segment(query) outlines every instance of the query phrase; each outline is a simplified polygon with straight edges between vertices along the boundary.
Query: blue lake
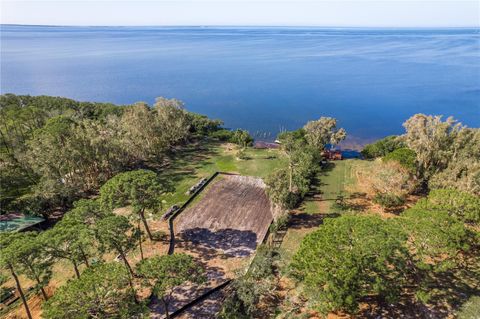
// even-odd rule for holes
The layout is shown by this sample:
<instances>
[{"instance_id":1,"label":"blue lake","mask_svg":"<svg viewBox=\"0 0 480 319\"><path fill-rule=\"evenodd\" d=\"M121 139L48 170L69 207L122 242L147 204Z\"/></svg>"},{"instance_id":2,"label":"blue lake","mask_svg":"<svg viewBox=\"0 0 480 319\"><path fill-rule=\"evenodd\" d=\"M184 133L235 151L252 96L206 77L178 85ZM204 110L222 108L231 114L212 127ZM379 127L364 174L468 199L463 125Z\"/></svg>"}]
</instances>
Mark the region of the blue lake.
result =
<instances>
[{"instance_id":1,"label":"blue lake","mask_svg":"<svg viewBox=\"0 0 480 319\"><path fill-rule=\"evenodd\" d=\"M259 137L273 138L280 130L298 128L307 121L322 116L335 116L351 136L350 143L360 143L390 134L403 132L401 124L414 113L451 115L469 126L480 127L480 34L478 29L367 29L203 27L50 27L1 25L1 89L2 93L59 95L80 100L110 102L125 104L141 101L152 103L157 96L174 97L184 101L187 109L224 120L227 127L248 129Z\"/></svg>"}]
</instances>

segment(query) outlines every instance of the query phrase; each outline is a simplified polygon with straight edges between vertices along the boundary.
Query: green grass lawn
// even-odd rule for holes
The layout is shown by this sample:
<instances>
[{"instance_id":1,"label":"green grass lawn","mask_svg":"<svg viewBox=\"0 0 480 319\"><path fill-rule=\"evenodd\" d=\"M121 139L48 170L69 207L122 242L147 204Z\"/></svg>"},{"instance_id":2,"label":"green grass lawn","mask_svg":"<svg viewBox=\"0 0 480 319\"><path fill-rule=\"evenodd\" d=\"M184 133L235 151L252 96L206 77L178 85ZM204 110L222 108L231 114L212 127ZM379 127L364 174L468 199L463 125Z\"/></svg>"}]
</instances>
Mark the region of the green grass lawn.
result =
<instances>
[{"instance_id":1,"label":"green grass lawn","mask_svg":"<svg viewBox=\"0 0 480 319\"><path fill-rule=\"evenodd\" d=\"M341 161L337 161L330 164L331 166L319 173L320 185L320 190L322 194L322 200L335 200L339 196L347 196L346 187L354 182L353 176L351 176L352 170L352 166L358 161L354 160L345 160Z\"/></svg>"},{"instance_id":2,"label":"green grass lawn","mask_svg":"<svg viewBox=\"0 0 480 319\"><path fill-rule=\"evenodd\" d=\"M281 247L282 260L286 265L290 261L294 254L298 249L303 238L308 234L317 229L320 224L322 219L339 213L343 213L343 209L335 203L340 196L348 196L347 187L355 183L355 179L352 173L352 167L361 163L357 160L344 160L330 163L328 167L320 171L317 176L317 183L311 188L311 194L306 197L300 207L290 222L297 224L289 228L283 240Z\"/></svg>"},{"instance_id":3,"label":"green grass lawn","mask_svg":"<svg viewBox=\"0 0 480 319\"><path fill-rule=\"evenodd\" d=\"M249 158L244 160L237 159L235 155L236 150L229 150L223 145L216 143L212 143L199 146L192 146L179 151L171 156L171 163L167 168L160 170L159 175L161 179L175 190L164 197L164 209L172 205L185 202L190 197L186 193L190 187L196 183L202 178L207 178L217 171L235 173L252 176L264 177L266 176L284 163L285 159L278 150L260 150L249 148L245 151L245 155Z\"/></svg>"}]
</instances>

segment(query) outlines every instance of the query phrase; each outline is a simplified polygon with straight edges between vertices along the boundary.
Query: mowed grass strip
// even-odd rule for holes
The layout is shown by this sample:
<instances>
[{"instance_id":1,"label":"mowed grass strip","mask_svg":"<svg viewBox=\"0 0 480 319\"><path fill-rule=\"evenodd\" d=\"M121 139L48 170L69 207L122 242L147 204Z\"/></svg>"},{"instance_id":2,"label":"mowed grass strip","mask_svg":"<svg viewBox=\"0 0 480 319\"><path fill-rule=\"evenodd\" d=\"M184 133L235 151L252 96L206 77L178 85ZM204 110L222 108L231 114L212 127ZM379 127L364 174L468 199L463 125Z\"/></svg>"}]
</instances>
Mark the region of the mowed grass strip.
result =
<instances>
[{"instance_id":1,"label":"mowed grass strip","mask_svg":"<svg viewBox=\"0 0 480 319\"><path fill-rule=\"evenodd\" d=\"M294 254L298 249L302 240L306 235L315 230L322 224L324 218L332 217L344 212L336 203L338 198L342 196L347 197L349 188L355 185L356 181L355 176L352 175L352 167L356 167L362 161L350 160L331 162L328 167L320 171L317 176L317 182L312 188L311 192L304 200L299 209L294 211L291 215L288 229L281 246L282 259L285 263L289 263Z\"/></svg>"}]
</instances>

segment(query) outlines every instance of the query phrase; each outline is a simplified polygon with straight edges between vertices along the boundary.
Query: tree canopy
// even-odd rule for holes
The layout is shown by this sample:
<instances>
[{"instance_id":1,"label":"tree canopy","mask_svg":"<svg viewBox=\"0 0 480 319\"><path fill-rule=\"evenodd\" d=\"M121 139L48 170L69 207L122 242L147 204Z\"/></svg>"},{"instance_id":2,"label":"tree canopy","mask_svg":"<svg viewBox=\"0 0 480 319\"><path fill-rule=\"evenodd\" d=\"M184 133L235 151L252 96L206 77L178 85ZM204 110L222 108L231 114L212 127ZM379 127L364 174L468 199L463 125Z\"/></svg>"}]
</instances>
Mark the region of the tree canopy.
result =
<instances>
[{"instance_id":1,"label":"tree canopy","mask_svg":"<svg viewBox=\"0 0 480 319\"><path fill-rule=\"evenodd\" d=\"M337 121L335 118L327 117L322 117L315 121L309 121L303 128L307 142L321 152L327 144L333 145L337 144L346 138L346 132L344 128L337 129Z\"/></svg>"},{"instance_id":2,"label":"tree canopy","mask_svg":"<svg viewBox=\"0 0 480 319\"><path fill-rule=\"evenodd\" d=\"M421 269L425 269L434 268L440 270L444 270L455 266L457 263L456 259L461 252L467 252L471 247L472 240L471 235L462 222L449 215L447 212L439 210L424 210L416 208L412 208L402 213L400 221L410 239L407 244L417 265Z\"/></svg>"},{"instance_id":3,"label":"tree canopy","mask_svg":"<svg viewBox=\"0 0 480 319\"><path fill-rule=\"evenodd\" d=\"M44 96L30 97L32 96L0 95L0 159L2 166L0 173L1 184L0 207L1 211L29 211L33 213L41 212L46 217L58 207L68 207L74 201L89 194L114 175L146 162L155 163L162 163L172 149L191 140L215 133L221 125L221 121L211 120L204 116L187 112L180 101L173 99L158 98L153 106L141 102L126 106L117 106L112 104L79 102L63 98Z\"/></svg>"},{"instance_id":4,"label":"tree canopy","mask_svg":"<svg viewBox=\"0 0 480 319\"><path fill-rule=\"evenodd\" d=\"M32 317L29 306L26 299L22 285L19 279L17 269L16 271L18 259L17 258L16 246L15 242L22 236L18 233L12 233L2 232L0 235L0 265L1 269L5 269L9 271L11 275L14 279L16 286L25 309L28 319L32 319Z\"/></svg>"},{"instance_id":5,"label":"tree canopy","mask_svg":"<svg viewBox=\"0 0 480 319\"><path fill-rule=\"evenodd\" d=\"M480 223L480 197L454 189L450 188L448 189L436 189L431 191L426 198L423 198L417 202L414 208L433 211L444 211L462 221L469 223Z\"/></svg>"},{"instance_id":6,"label":"tree canopy","mask_svg":"<svg viewBox=\"0 0 480 319\"><path fill-rule=\"evenodd\" d=\"M375 216L343 216L335 219L326 219L323 225L316 231L306 236L302 242L300 247L293 258L291 266L293 276L304 283L306 294L312 297L311 301L315 303L314 307L322 311L343 310L354 313L358 308L361 298L371 294L376 294L391 302L398 296L405 269L405 261L407 253L404 247L404 234L391 224Z\"/></svg>"},{"instance_id":7,"label":"tree canopy","mask_svg":"<svg viewBox=\"0 0 480 319\"><path fill-rule=\"evenodd\" d=\"M253 139L250 135L247 130L236 129L238 130L233 131L233 133L230 138L230 141L244 148L252 144L253 140Z\"/></svg>"},{"instance_id":8,"label":"tree canopy","mask_svg":"<svg viewBox=\"0 0 480 319\"><path fill-rule=\"evenodd\" d=\"M317 171L320 157L320 152L315 148L307 143L305 136L304 129L296 131L288 132L283 132L278 136L281 143L281 149L288 160L288 167L278 169L268 176L265 180L267 187L267 192L272 202L284 209L290 209L295 207L298 202L308 191Z\"/></svg>"},{"instance_id":9,"label":"tree canopy","mask_svg":"<svg viewBox=\"0 0 480 319\"><path fill-rule=\"evenodd\" d=\"M206 277L204 276L202 266L195 261L190 255L182 254L174 254L170 255L158 256L142 260L137 267L137 271L145 280L146 284L152 288L153 294L159 298L164 304L167 318L170 318L169 313L168 306L174 287L181 285L187 282L200 284L206 281Z\"/></svg>"},{"instance_id":10,"label":"tree canopy","mask_svg":"<svg viewBox=\"0 0 480 319\"><path fill-rule=\"evenodd\" d=\"M143 318L142 314L146 314L146 307L136 301L135 294L129 285L129 275L126 269L117 263L101 263L86 270L79 279L72 280L60 287L49 301L43 305L43 317L48 319L111 318Z\"/></svg>"},{"instance_id":11,"label":"tree canopy","mask_svg":"<svg viewBox=\"0 0 480 319\"><path fill-rule=\"evenodd\" d=\"M132 268L127 258L127 252L135 246L135 235L133 231L133 226L126 217L114 215L103 218L96 225L96 235L102 250L107 252L112 251L118 254L125 265L130 274L134 273Z\"/></svg>"},{"instance_id":12,"label":"tree canopy","mask_svg":"<svg viewBox=\"0 0 480 319\"><path fill-rule=\"evenodd\" d=\"M4 252L10 263L14 264L17 272L24 275L35 283L35 287L40 290L44 299L47 300L48 296L44 288L48 284L52 277L52 267L54 260L48 256L41 241L38 237L38 234L34 232L23 232L25 233L20 233L11 240L8 245L7 251Z\"/></svg>"},{"instance_id":13,"label":"tree canopy","mask_svg":"<svg viewBox=\"0 0 480 319\"><path fill-rule=\"evenodd\" d=\"M480 129L467 128L450 117L443 122L441 116L429 116L422 114L415 114L403 124L406 130L405 136L405 142L409 148L416 153L416 160L418 164L418 173L420 178L432 189L439 188L449 188L453 187L460 190L469 192L476 195L480 195Z\"/></svg>"},{"instance_id":14,"label":"tree canopy","mask_svg":"<svg viewBox=\"0 0 480 319\"><path fill-rule=\"evenodd\" d=\"M106 182L100 189L100 202L103 207L111 210L115 208L130 205L134 214L137 214L142 221L149 237L152 241L152 235L145 216L145 210L148 209L154 212L162 206L161 195L168 191L165 186L161 185L155 172L142 169L118 174Z\"/></svg>"},{"instance_id":15,"label":"tree canopy","mask_svg":"<svg viewBox=\"0 0 480 319\"><path fill-rule=\"evenodd\" d=\"M373 143L366 145L361 152L364 157L368 159L374 159L372 158L382 157L394 151L399 148L404 148L405 144L399 136L394 135L388 136L377 141Z\"/></svg>"},{"instance_id":16,"label":"tree canopy","mask_svg":"<svg viewBox=\"0 0 480 319\"><path fill-rule=\"evenodd\" d=\"M88 259L94 252L94 246L93 234L86 224L71 218L64 218L53 227L41 233L39 237L47 253L53 258L57 260L65 260L71 263L74 269L76 276L80 277L79 265L83 263L89 265Z\"/></svg>"}]
</instances>

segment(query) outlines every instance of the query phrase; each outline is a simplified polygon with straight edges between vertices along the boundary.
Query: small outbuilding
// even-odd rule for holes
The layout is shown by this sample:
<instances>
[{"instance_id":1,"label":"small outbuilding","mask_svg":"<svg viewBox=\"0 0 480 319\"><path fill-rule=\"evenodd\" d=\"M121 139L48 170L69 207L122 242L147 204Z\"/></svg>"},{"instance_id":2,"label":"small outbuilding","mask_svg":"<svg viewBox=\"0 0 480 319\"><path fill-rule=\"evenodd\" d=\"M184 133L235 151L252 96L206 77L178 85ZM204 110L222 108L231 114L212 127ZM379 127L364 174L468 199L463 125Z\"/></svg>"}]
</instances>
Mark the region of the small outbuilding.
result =
<instances>
[{"instance_id":1,"label":"small outbuilding","mask_svg":"<svg viewBox=\"0 0 480 319\"><path fill-rule=\"evenodd\" d=\"M324 150L324 152L322 154L323 157L328 160L343 160L343 156L341 151L339 150Z\"/></svg>"},{"instance_id":2,"label":"small outbuilding","mask_svg":"<svg viewBox=\"0 0 480 319\"><path fill-rule=\"evenodd\" d=\"M255 141L253 146L254 146L255 149L278 149L280 146L280 144L276 142L275 142L256 141Z\"/></svg>"}]
</instances>

